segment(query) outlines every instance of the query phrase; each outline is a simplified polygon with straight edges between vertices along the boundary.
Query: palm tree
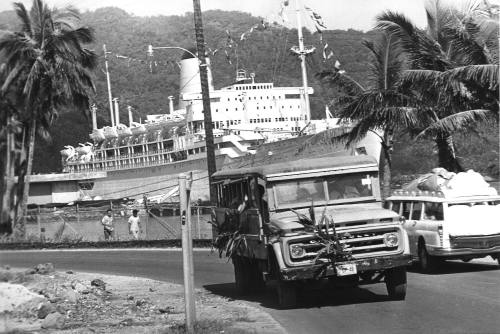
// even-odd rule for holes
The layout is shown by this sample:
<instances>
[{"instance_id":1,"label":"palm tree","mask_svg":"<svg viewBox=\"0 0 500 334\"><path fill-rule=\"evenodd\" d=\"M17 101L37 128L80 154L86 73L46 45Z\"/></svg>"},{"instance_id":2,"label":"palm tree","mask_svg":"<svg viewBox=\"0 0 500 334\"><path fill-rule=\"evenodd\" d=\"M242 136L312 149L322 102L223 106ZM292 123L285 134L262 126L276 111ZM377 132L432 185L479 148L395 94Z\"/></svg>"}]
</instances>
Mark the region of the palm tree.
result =
<instances>
[{"instance_id":1,"label":"palm tree","mask_svg":"<svg viewBox=\"0 0 500 334\"><path fill-rule=\"evenodd\" d=\"M374 42L364 41L364 46L369 50L371 58L369 69L368 85L365 87L358 83L342 71L329 71L319 74L323 79L331 84L341 87L346 95L338 101L343 105L338 114L340 121L355 122L349 132L336 137L337 142L344 140L348 146L364 138L369 131L376 133L380 138L382 147L381 162L383 193L384 199L390 195L391 170L394 132L399 128L405 128L414 122L413 110L405 107L409 102L408 98L399 91L399 79L405 65L398 39L390 34L382 33Z\"/></svg>"},{"instance_id":2,"label":"palm tree","mask_svg":"<svg viewBox=\"0 0 500 334\"><path fill-rule=\"evenodd\" d=\"M458 131L466 130L474 126L477 122L486 120L492 111L485 107L484 94L488 95L489 102L493 99L495 88L491 86L492 79L477 83L470 79L474 77L484 79L484 75L478 75L478 71L493 73L494 68L469 68L473 66L484 66L490 64L495 57L491 46L498 37L498 30L491 29L491 23L477 21L478 6L471 6L466 10L460 11L452 7L445 7L437 0L426 3L428 27L426 31L419 30L405 16L388 11L378 16L377 28L397 38L407 57L410 69L402 75L401 89L413 96L416 102L413 106L420 111L419 125L415 124L411 132L418 137L431 137L435 142L438 149L439 165L451 171L461 171L462 168L457 159L452 135ZM482 88L489 85L491 93ZM466 80L457 80L461 75ZM498 110L498 103L492 108Z\"/></svg>"},{"instance_id":3,"label":"palm tree","mask_svg":"<svg viewBox=\"0 0 500 334\"><path fill-rule=\"evenodd\" d=\"M0 39L0 52L4 62L3 71L6 77L0 88L0 98L14 85L20 87L22 94L22 104L18 110L20 119L27 121L27 163L23 175L27 175L28 179L20 178L20 182L23 186L21 208L25 213L29 191L29 177L32 171L33 156L36 132L48 129L60 110L66 107L77 109L87 113L89 109L89 93L94 90L91 70L96 66L96 56L93 52L83 48L82 44L93 42L93 33L89 28L77 26L79 19L78 14L74 9L68 8L61 10L51 9L41 0L33 0L31 10L28 12L22 3L14 3L14 7L21 24L21 31L5 33Z\"/></svg>"}]
</instances>

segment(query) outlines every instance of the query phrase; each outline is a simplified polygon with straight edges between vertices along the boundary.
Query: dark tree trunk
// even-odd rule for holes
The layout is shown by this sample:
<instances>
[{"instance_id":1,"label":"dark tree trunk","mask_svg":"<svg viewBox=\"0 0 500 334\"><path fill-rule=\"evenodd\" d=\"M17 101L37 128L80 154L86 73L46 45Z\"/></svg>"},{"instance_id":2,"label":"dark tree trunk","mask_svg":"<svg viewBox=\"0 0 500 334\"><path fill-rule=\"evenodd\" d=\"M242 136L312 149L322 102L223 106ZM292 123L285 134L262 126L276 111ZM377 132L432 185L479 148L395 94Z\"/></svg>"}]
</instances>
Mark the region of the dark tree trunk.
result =
<instances>
[{"instance_id":1,"label":"dark tree trunk","mask_svg":"<svg viewBox=\"0 0 500 334\"><path fill-rule=\"evenodd\" d=\"M13 151L14 145L14 138L11 127L11 117L7 118L6 134L5 159L1 171L4 176L1 188L2 192L2 200L0 208L0 235L5 234L10 235L12 232L13 218L11 214L14 203L13 201L14 193L14 175L12 166L15 162L15 155Z\"/></svg>"},{"instance_id":2,"label":"dark tree trunk","mask_svg":"<svg viewBox=\"0 0 500 334\"><path fill-rule=\"evenodd\" d=\"M380 155L380 167L382 190L382 199L384 200L391 195L392 161L393 141L393 132L392 128L386 128L383 138L381 154Z\"/></svg>"},{"instance_id":3,"label":"dark tree trunk","mask_svg":"<svg viewBox=\"0 0 500 334\"><path fill-rule=\"evenodd\" d=\"M19 175L19 184L23 184L22 194L19 208L18 213L16 227L15 229L21 238L25 236L25 217L27 213L27 209L29 192L30 187L29 178L32 172L33 159L34 153L35 140L36 128L36 118L33 118L29 129L28 154L26 161L26 168L25 173L22 178Z\"/></svg>"},{"instance_id":4,"label":"dark tree trunk","mask_svg":"<svg viewBox=\"0 0 500 334\"><path fill-rule=\"evenodd\" d=\"M454 144L452 136L448 133L444 133L437 136L435 139L438 151L438 156L439 162L438 160L439 167L442 167L449 171L454 172L462 172L463 169L456 157Z\"/></svg>"}]
</instances>

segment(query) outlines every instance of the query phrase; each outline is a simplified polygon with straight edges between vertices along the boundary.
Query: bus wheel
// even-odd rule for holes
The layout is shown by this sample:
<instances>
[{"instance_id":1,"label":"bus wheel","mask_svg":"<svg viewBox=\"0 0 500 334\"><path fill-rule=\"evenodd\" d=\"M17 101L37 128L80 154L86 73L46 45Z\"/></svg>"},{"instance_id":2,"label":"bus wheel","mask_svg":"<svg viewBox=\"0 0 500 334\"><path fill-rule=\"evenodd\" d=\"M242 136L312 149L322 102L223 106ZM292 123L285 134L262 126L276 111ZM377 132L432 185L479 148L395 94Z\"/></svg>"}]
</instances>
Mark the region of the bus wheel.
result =
<instances>
[{"instance_id":1,"label":"bus wheel","mask_svg":"<svg viewBox=\"0 0 500 334\"><path fill-rule=\"evenodd\" d=\"M419 260L420 268L423 273L431 273L437 270L438 266L441 261L435 257L429 255L426 249L426 246L424 241L420 241L418 245L418 256Z\"/></svg>"},{"instance_id":2,"label":"bus wheel","mask_svg":"<svg viewBox=\"0 0 500 334\"><path fill-rule=\"evenodd\" d=\"M385 282L389 297L394 300L404 300L406 296L407 284L407 272L405 267L394 268L388 269L385 273Z\"/></svg>"}]
</instances>

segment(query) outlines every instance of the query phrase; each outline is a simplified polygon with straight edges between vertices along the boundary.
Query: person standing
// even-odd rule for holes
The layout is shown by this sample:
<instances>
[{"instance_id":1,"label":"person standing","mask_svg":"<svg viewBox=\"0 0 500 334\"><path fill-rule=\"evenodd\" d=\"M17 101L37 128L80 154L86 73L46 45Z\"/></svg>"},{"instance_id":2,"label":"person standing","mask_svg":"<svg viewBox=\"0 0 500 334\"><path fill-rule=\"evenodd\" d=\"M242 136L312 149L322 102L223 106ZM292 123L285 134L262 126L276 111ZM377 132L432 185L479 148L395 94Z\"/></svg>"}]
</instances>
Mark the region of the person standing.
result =
<instances>
[{"instance_id":1,"label":"person standing","mask_svg":"<svg viewBox=\"0 0 500 334\"><path fill-rule=\"evenodd\" d=\"M104 229L104 234L105 240L113 240L114 238L114 228L113 217L113 213L111 209L108 209L106 214L102 219L101 224L103 225Z\"/></svg>"},{"instance_id":2,"label":"person standing","mask_svg":"<svg viewBox=\"0 0 500 334\"><path fill-rule=\"evenodd\" d=\"M129 227L129 233L133 236L135 240L139 240L139 234L142 233L142 229L140 223L140 219L138 215L138 210L134 209L132 214L133 215L129 217L128 223Z\"/></svg>"}]
</instances>

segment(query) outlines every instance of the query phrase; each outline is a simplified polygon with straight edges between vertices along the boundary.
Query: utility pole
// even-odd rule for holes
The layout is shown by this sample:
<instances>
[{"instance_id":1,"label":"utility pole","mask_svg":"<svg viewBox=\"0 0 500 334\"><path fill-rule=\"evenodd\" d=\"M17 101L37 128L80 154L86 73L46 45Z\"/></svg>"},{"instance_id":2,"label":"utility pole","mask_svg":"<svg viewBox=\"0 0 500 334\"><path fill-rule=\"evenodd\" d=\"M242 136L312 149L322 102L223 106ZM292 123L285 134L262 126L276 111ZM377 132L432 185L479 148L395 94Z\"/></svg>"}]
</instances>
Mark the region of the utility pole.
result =
<instances>
[{"instance_id":1,"label":"utility pole","mask_svg":"<svg viewBox=\"0 0 500 334\"><path fill-rule=\"evenodd\" d=\"M108 95L110 110L110 114L111 126L115 126L114 114L113 107L112 95L111 90L110 77L109 73L107 55L108 53L106 49L106 45L104 43L103 48L105 63L106 76L107 80Z\"/></svg>"},{"instance_id":2,"label":"utility pole","mask_svg":"<svg viewBox=\"0 0 500 334\"><path fill-rule=\"evenodd\" d=\"M182 239L183 269L185 304L186 328L187 333L194 333L194 323L196 320L196 316L194 292L194 278L193 257L192 242L191 219L190 194L192 178L192 175L188 176L184 174L180 174L178 178L179 182L179 192Z\"/></svg>"},{"instance_id":3,"label":"utility pole","mask_svg":"<svg viewBox=\"0 0 500 334\"><path fill-rule=\"evenodd\" d=\"M210 201L213 206L216 201L216 190L212 180L212 176L216 171L215 151L212 124L211 109L208 83L207 66L205 52L205 47L202 22L201 9L199 0L193 0L194 12L195 35L196 37L198 58L200 63L199 67L200 71L200 77L202 93L205 135L207 160L207 167L209 179L210 195Z\"/></svg>"}]
</instances>

